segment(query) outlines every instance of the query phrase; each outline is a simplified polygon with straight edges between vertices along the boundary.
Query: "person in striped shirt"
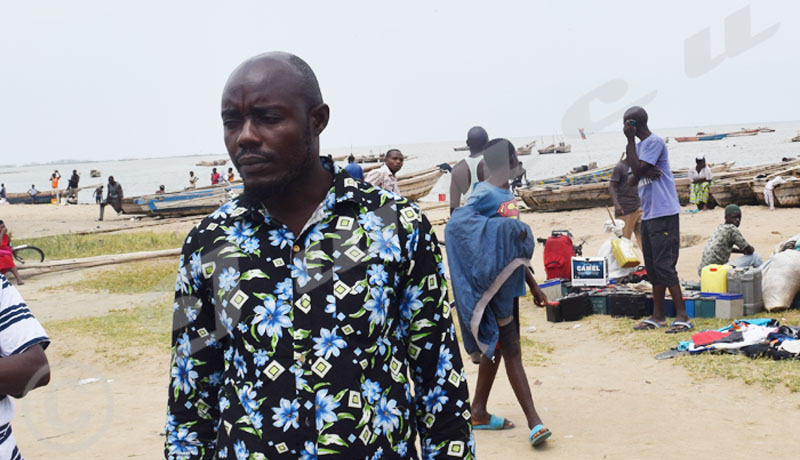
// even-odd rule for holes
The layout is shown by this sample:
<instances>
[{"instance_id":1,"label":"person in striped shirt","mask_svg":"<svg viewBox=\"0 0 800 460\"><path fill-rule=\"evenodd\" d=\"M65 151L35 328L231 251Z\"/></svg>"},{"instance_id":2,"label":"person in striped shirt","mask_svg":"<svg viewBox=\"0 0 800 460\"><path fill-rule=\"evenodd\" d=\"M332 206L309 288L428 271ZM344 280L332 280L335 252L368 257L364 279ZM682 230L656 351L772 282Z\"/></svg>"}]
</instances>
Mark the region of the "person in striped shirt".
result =
<instances>
[{"instance_id":1,"label":"person in striped shirt","mask_svg":"<svg viewBox=\"0 0 800 460\"><path fill-rule=\"evenodd\" d=\"M10 422L14 412L14 403L12 398L21 398L30 390L48 384L50 379L50 371L45 349L49 345L50 340L40 323L33 316L20 294L3 275L0 275L0 459L18 460L22 458L11 430Z\"/></svg>"}]
</instances>

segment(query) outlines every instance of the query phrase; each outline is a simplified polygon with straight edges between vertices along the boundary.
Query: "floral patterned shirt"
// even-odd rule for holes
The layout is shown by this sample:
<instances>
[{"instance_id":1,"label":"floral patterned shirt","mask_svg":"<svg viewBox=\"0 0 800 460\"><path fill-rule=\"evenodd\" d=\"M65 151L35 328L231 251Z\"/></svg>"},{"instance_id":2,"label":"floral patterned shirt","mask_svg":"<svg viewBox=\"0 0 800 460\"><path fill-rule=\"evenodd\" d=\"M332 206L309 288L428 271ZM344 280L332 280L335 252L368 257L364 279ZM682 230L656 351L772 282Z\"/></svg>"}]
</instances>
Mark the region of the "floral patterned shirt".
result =
<instances>
[{"instance_id":1,"label":"floral patterned shirt","mask_svg":"<svg viewBox=\"0 0 800 460\"><path fill-rule=\"evenodd\" d=\"M176 286L172 354L165 455L169 459L342 459L417 458L416 436L419 432L422 459L474 458L467 385L455 336L441 254L429 221L416 206L397 195L351 178L337 168L332 189L300 235L295 236L260 205L250 205L243 196L224 204L189 233L183 248Z\"/></svg>"}]
</instances>

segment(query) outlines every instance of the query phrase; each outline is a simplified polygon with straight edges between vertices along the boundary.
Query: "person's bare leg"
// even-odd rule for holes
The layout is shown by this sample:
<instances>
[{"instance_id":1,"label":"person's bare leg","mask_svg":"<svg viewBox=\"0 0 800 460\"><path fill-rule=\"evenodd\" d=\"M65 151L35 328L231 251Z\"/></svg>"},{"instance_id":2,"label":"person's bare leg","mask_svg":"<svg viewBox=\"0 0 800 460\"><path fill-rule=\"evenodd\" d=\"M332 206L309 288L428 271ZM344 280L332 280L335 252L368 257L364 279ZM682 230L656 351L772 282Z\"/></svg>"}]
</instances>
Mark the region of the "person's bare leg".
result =
<instances>
[{"instance_id":1,"label":"person's bare leg","mask_svg":"<svg viewBox=\"0 0 800 460\"><path fill-rule=\"evenodd\" d=\"M664 308L665 300L666 286L662 285L653 285L653 296L654 310L651 316L652 319L660 323L666 322L665 312ZM684 310L684 316L685 314L685 308Z\"/></svg>"},{"instance_id":2,"label":"person's bare leg","mask_svg":"<svg viewBox=\"0 0 800 460\"><path fill-rule=\"evenodd\" d=\"M521 347L518 337L514 341L505 341L501 342L501 346L504 350L505 364L507 374L511 385L517 399L525 414L529 430L543 422L535 409L534 403L521 357ZM513 333L514 324L501 328L501 336L505 333Z\"/></svg>"},{"instance_id":3,"label":"person's bare leg","mask_svg":"<svg viewBox=\"0 0 800 460\"><path fill-rule=\"evenodd\" d=\"M502 352L499 348L495 352L495 360L494 362L482 354L479 366L478 375L474 394L472 399L471 408L472 423L475 425L489 424L491 416L487 409L488 398L496 376L502 357Z\"/></svg>"},{"instance_id":4,"label":"person's bare leg","mask_svg":"<svg viewBox=\"0 0 800 460\"><path fill-rule=\"evenodd\" d=\"M13 274L16 280L18 285L23 285L24 283L19 274L17 267L11 267L10 270L12 274Z\"/></svg>"},{"instance_id":5,"label":"person's bare leg","mask_svg":"<svg viewBox=\"0 0 800 460\"><path fill-rule=\"evenodd\" d=\"M668 288L676 309L676 320L679 321L688 322L691 320L686 312L684 303L680 284L674 284Z\"/></svg>"}]
</instances>

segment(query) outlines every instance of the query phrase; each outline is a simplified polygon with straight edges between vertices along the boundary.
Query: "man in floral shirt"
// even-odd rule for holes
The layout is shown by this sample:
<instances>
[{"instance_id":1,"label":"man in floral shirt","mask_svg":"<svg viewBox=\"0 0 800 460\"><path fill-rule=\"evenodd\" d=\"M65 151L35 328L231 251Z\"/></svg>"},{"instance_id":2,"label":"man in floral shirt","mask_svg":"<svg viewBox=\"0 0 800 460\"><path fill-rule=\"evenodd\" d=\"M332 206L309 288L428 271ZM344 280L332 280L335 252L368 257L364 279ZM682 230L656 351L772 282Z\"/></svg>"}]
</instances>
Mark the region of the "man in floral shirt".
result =
<instances>
[{"instance_id":1,"label":"man in floral shirt","mask_svg":"<svg viewBox=\"0 0 800 460\"><path fill-rule=\"evenodd\" d=\"M165 453L168 459L341 459L418 458L415 436L419 435L423 459L474 458L467 387L455 337L440 250L429 222L419 209L396 194L356 180L319 157L319 137L330 117L312 70L299 57L283 53L270 53L247 60L232 73L223 92L222 113L226 146L245 183L244 195L223 205L191 231L184 245L176 286L172 356Z\"/></svg>"}]
</instances>

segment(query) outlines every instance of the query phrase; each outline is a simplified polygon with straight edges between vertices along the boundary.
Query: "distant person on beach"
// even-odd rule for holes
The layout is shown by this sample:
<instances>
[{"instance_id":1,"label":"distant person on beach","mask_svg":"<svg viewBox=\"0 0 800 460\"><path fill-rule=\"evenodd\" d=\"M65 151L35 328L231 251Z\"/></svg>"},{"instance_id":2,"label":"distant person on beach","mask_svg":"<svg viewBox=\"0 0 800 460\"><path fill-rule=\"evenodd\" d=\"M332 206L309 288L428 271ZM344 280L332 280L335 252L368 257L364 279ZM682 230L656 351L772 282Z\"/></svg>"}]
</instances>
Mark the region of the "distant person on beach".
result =
<instances>
[{"instance_id":1,"label":"distant person on beach","mask_svg":"<svg viewBox=\"0 0 800 460\"><path fill-rule=\"evenodd\" d=\"M228 169L226 180L230 183L234 181L235 177L232 166L231 168Z\"/></svg>"},{"instance_id":2,"label":"distant person on beach","mask_svg":"<svg viewBox=\"0 0 800 460\"><path fill-rule=\"evenodd\" d=\"M4 275L9 271L13 274L18 284L23 286L24 282L20 276L13 257L13 250L10 243L10 236L8 232L8 229L2 220L0 220L0 274ZM2 310L0 310L0 325L2 322ZM0 396L4 393L0 392ZM2 401L1 396L0 401Z\"/></svg>"},{"instance_id":3,"label":"distant person on beach","mask_svg":"<svg viewBox=\"0 0 800 460\"><path fill-rule=\"evenodd\" d=\"M389 149L385 156L384 163L380 168L370 171L366 174L365 181L371 184L393 192L399 195L400 191L396 174L402 168L404 161L403 154L397 149Z\"/></svg>"},{"instance_id":4,"label":"distant person on beach","mask_svg":"<svg viewBox=\"0 0 800 460\"><path fill-rule=\"evenodd\" d=\"M765 202L769 207L771 211L774 211L775 205L774 188L786 182L785 178L781 176L777 176L767 181L765 185L763 193L765 200Z\"/></svg>"},{"instance_id":5,"label":"distant person on beach","mask_svg":"<svg viewBox=\"0 0 800 460\"><path fill-rule=\"evenodd\" d=\"M631 171L623 156L614 168L609 184L609 194L615 210L615 216L624 222L623 237L630 240L635 233L637 243L641 249L642 243L641 228L642 216L641 203L638 191L638 186L629 182Z\"/></svg>"},{"instance_id":6,"label":"distant person on beach","mask_svg":"<svg viewBox=\"0 0 800 460\"><path fill-rule=\"evenodd\" d=\"M199 180L198 176L195 175L193 171L189 171L189 185L186 189L192 189L196 188L198 180Z\"/></svg>"},{"instance_id":7,"label":"distant person on beach","mask_svg":"<svg viewBox=\"0 0 800 460\"><path fill-rule=\"evenodd\" d=\"M488 173L487 178L473 186L471 195L464 206L454 211L445 230L447 245L448 262L465 350L479 362L478 376L471 407L473 429L500 430L513 428L514 424L506 419L489 413L487 409L488 399L501 359L505 358L506 370L510 384L526 417L530 443L535 446L543 442L551 435L535 409L523 363L520 341L519 297L526 295L526 281L530 288L535 303L541 307L546 306L547 298L539 288L529 268L534 242L530 228L519 220L519 210L515 197L509 189L509 183L518 173L520 166L514 146L507 139L495 139L487 143L483 151L484 170ZM527 266L519 261L527 259Z\"/></svg>"},{"instance_id":8,"label":"distant person on beach","mask_svg":"<svg viewBox=\"0 0 800 460\"><path fill-rule=\"evenodd\" d=\"M15 460L23 458L14 436L10 422L14 416L15 404L12 399L23 398L30 390L47 385L50 380L50 370L45 350L51 342L44 329L34 316L17 290L4 276L0 274L0 350L0 427L0 458Z\"/></svg>"},{"instance_id":9,"label":"distant person on beach","mask_svg":"<svg viewBox=\"0 0 800 460\"><path fill-rule=\"evenodd\" d=\"M329 106L323 102L315 74L301 58L284 53L267 53L247 60L233 71L224 88L221 104L224 139L230 156L244 183L244 193L213 212L192 230L184 243L176 286L166 430L165 457L173 459L229 458L311 459L327 457L349 459L474 458L466 380L456 340L437 240L429 221L415 204L350 178L327 157L320 157L320 136L329 121Z\"/></svg>"},{"instance_id":10,"label":"distant person on beach","mask_svg":"<svg viewBox=\"0 0 800 460\"><path fill-rule=\"evenodd\" d=\"M452 171L450 187L450 213L462 205L462 200L465 201L470 197L474 185L483 179L482 151L488 141L488 135L484 128L476 126L468 130L466 143L470 151L470 155L460 161L453 167Z\"/></svg>"},{"instance_id":11,"label":"distant person on beach","mask_svg":"<svg viewBox=\"0 0 800 460\"><path fill-rule=\"evenodd\" d=\"M32 184L30 189L27 192L31 198L32 205L37 203L37 196L39 193L34 184Z\"/></svg>"},{"instance_id":12,"label":"distant person on beach","mask_svg":"<svg viewBox=\"0 0 800 460\"><path fill-rule=\"evenodd\" d=\"M357 163L356 163L354 155L350 154L348 157L348 164L344 167L344 171L346 171L352 178L360 180L364 180L364 175L362 167Z\"/></svg>"},{"instance_id":13,"label":"distant person on beach","mask_svg":"<svg viewBox=\"0 0 800 460\"><path fill-rule=\"evenodd\" d=\"M95 189L94 194L95 199L97 204L99 204L102 202L102 198L104 187L102 184Z\"/></svg>"},{"instance_id":14,"label":"distant person on beach","mask_svg":"<svg viewBox=\"0 0 800 460\"><path fill-rule=\"evenodd\" d=\"M626 161L632 172L629 180L631 184L637 184L642 208L641 246L644 257L648 279L652 285L654 306L652 315L634 326L635 330L654 329L667 326L664 306L666 290L669 290L677 312L675 320L665 332L672 333L688 331L694 327L686 312L676 267L680 249L679 215L681 210L674 179L669 162L668 150L663 139L651 132L648 127L648 115L642 107L634 106L626 111L623 118L623 132L627 140L626 153ZM637 136L641 142L636 143Z\"/></svg>"},{"instance_id":15,"label":"distant person on beach","mask_svg":"<svg viewBox=\"0 0 800 460\"><path fill-rule=\"evenodd\" d=\"M109 205L120 215L122 212L121 202L123 198L123 193L121 185L117 182L115 180L113 176L109 176L108 181L107 196L105 201L101 202L100 207L99 221L103 220L105 206Z\"/></svg>"},{"instance_id":16,"label":"distant person on beach","mask_svg":"<svg viewBox=\"0 0 800 460\"><path fill-rule=\"evenodd\" d=\"M690 168L688 172L688 176L690 184L690 196L689 201L697 205L697 211L707 209L710 196L710 186L712 179L712 170L707 166L704 154L696 157L696 164L694 168Z\"/></svg>"},{"instance_id":17,"label":"distant person on beach","mask_svg":"<svg viewBox=\"0 0 800 460\"><path fill-rule=\"evenodd\" d=\"M6 193L6 189L4 184L0 184L0 199L4 199L3 200L7 199Z\"/></svg>"},{"instance_id":18,"label":"distant person on beach","mask_svg":"<svg viewBox=\"0 0 800 460\"><path fill-rule=\"evenodd\" d=\"M165 194L165 185L160 185L158 190L154 193L157 194Z\"/></svg>"},{"instance_id":19,"label":"distant person on beach","mask_svg":"<svg viewBox=\"0 0 800 460\"><path fill-rule=\"evenodd\" d=\"M218 172L216 167L214 167L213 169L212 167L211 180L211 185L215 185L219 184L221 177L220 173Z\"/></svg>"},{"instance_id":20,"label":"distant person on beach","mask_svg":"<svg viewBox=\"0 0 800 460\"><path fill-rule=\"evenodd\" d=\"M80 177L76 170L73 170L72 174L68 182L67 194L67 198L72 199L76 198L77 196Z\"/></svg>"},{"instance_id":21,"label":"distant person on beach","mask_svg":"<svg viewBox=\"0 0 800 460\"><path fill-rule=\"evenodd\" d=\"M735 267L757 267L763 264L763 259L746 240L739 229L742 216L740 207L734 204L730 204L725 208L724 223L718 225L707 242L702 254L701 262L698 268L698 275L702 274L702 270L706 265L716 264L720 265L725 264ZM735 259L729 260L732 253L745 254Z\"/></svg>"},{"instance_id":22,"label":"distant person on beach","mask_svg":"<svg viewBox=\"0 0 800 460\"><path fill-rule=\"evenodd\" d=\"M59 185L59 181L61 176L58 170L55 170L50 179L51 184L51 188L53 192L53 197L52 201L57 204L60 200Z\"/></svg>"}]
</instances>

